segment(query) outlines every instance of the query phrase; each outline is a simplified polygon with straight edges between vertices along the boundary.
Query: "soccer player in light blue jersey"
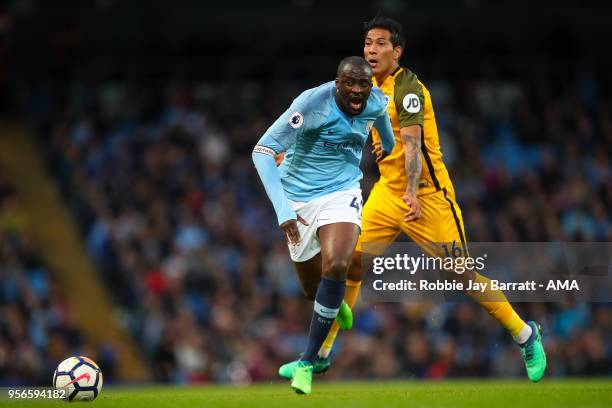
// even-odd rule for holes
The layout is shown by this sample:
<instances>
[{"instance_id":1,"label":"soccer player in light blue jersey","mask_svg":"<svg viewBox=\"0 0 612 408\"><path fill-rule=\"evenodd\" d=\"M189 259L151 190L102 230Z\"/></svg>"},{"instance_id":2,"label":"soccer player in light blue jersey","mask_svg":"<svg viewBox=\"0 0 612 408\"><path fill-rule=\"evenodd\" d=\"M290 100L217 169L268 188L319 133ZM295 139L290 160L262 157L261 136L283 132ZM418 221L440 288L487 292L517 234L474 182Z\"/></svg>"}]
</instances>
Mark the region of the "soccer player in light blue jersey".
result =
<instances>
[{"instance_id":1,"label":"soccer player in light blue jersey","mask_svg":"<svg viewBox=\"0 0 612 408\"><path fill-rule=\"evenodd\" d=\"M299 394L311 394L313 367L318 351L342 305L347 269L360 232L362 199L360 184L362 173L359 167L363 147L373 125L381 136L382 150L376 159L381 161L393 148L395 143L383 93L372 85L372 69L362 57L347 57L339 64L336 80L305 91L295 99L290 108L277 119L261 138L254 149L252 157L259 175L276 212L279 226L287 237L290 255L295 264L304 294L315 303L306 349L300 360L291 365L292 388ZM280 167L276 167L275 156L285 152L285 157Z\"/></svg>"}]
</instances>

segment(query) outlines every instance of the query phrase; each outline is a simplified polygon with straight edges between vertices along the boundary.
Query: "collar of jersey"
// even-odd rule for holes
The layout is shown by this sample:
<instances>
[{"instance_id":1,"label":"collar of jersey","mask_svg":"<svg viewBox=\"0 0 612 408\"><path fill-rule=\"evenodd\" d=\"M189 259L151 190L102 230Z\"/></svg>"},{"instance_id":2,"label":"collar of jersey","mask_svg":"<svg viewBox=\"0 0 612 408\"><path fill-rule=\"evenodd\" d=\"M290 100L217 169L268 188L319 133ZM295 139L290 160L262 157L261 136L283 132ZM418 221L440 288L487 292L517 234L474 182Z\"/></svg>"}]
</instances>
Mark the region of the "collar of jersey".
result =
<instances>
[{"instance_id":1,"label":"collar of jersey","mask_svg":"<svg viewBox=\"0 0 612 408\"><path fill-rule=\"evenodd\" d=\"M380 87L378 88L382 88L386 82L390 80L394 80L395 78L403 69L401 66L398 66L395 71L388 76L383 82L382 84L378 84L375 77L373 75L373 81L374 85Z\"/></svg>"}]
</instances>

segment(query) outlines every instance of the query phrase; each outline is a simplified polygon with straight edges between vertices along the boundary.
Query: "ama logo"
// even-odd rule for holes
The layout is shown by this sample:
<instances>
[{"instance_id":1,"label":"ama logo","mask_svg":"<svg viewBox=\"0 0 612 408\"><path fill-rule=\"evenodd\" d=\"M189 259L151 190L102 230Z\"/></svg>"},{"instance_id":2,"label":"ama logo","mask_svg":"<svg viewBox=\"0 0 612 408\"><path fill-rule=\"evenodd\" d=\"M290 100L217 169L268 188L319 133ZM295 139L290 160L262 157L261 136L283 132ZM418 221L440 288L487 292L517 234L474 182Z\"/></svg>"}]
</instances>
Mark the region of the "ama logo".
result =
<instances>
[{"instance_id":1,"label":"ama logo","mask_svg":"<svg viewBox=\"0 0 612 408\"><path fill-rule=\"evenodd\" d=\"M405 110L410 113L418 113L421 109L420 99L419 98L416 94L411 93L406 95L403 99L402 103Z\"/></svg>"}]
</instances>

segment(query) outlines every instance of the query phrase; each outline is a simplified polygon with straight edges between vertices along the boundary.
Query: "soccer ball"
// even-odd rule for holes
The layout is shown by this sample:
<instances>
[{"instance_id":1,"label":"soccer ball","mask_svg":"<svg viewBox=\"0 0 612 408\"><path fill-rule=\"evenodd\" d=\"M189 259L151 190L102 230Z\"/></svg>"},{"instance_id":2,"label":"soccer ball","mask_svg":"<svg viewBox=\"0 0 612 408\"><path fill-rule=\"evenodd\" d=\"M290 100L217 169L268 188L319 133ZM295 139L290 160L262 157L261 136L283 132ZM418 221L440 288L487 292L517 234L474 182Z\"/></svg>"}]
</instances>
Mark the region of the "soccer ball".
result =
<instances>
[{"instance_id":1,"label":"soccer ball","mask_svg":"<svg viewBox=\"0 0 612 408\"><path fill-rule=\"evenodd\" d=\"M93 401L100 393L103 383L103 378L101 370L95 362L87 357L79 356L74 356L66 359L59 364L53 375L53 386L58 389L65 389L67 401Z\"/></svg>"}]
</instances>

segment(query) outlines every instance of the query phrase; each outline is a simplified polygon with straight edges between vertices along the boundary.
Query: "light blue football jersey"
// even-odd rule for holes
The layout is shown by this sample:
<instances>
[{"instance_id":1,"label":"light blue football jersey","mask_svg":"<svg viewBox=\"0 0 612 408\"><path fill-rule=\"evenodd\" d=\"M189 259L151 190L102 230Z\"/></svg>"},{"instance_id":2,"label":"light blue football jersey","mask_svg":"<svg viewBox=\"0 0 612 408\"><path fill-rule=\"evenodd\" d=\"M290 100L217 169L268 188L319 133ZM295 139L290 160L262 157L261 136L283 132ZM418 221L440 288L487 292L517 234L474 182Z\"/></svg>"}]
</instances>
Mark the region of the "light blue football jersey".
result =
<instances>
[{"instance_id":1,"label":"light blue football jersey","mask_svg":"<svg viewBox=\"0 0 612 408\"><path fill-rule=\"evenodd\" d=\"M285 158L279 169L283 189L287 198L296 201L308 201L335 192L359 187L362 173L359 167L363 148L372 127L376 127L381 135L382 148L389 153L393 149L394 139L390 121L386 108L386 100L380 88L373 88L362 113L355 116L346 115L337 105L335 99L336 87L333 81L305 91L294 100L289 109L282 114L263 135L256 146L255 151L269 154L271 149L277 154L285 151Z\"/></svg>"}]
</instances>

